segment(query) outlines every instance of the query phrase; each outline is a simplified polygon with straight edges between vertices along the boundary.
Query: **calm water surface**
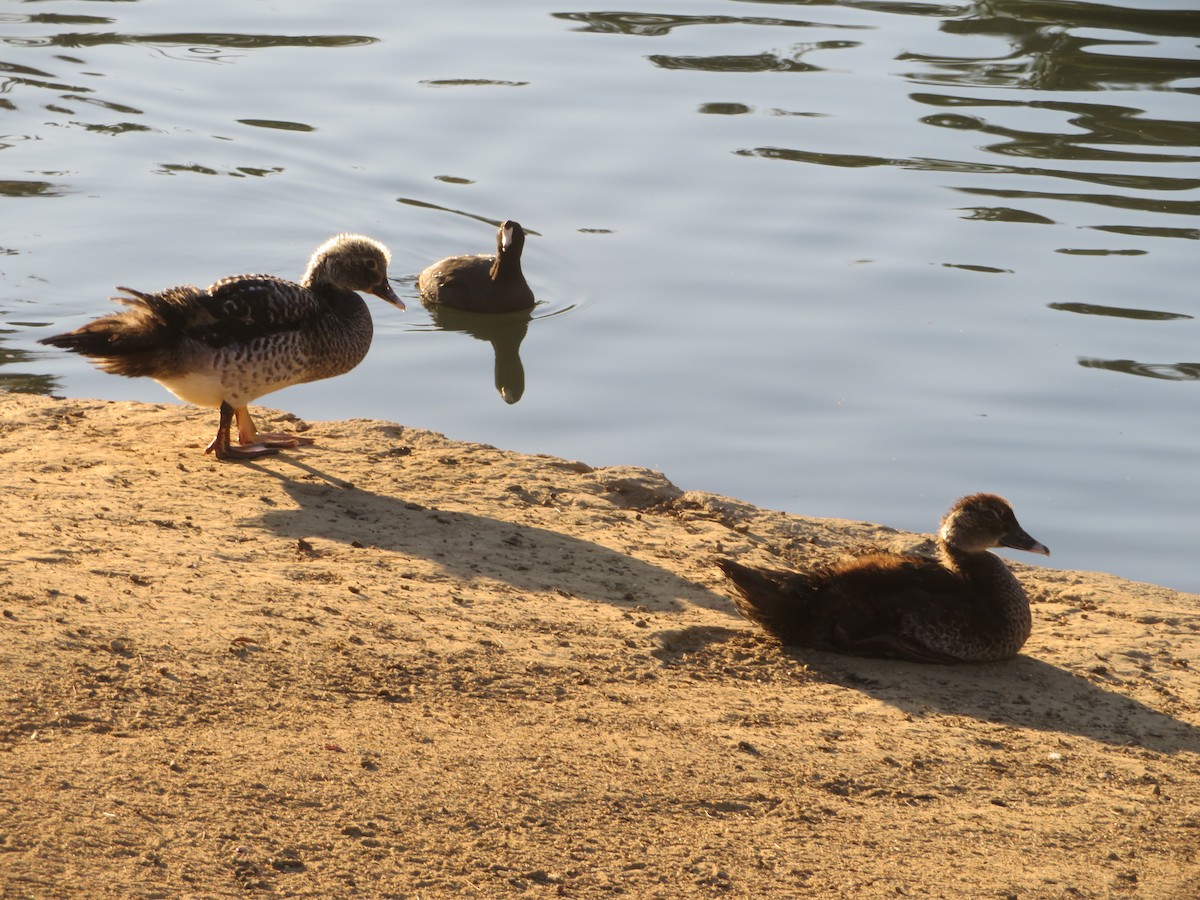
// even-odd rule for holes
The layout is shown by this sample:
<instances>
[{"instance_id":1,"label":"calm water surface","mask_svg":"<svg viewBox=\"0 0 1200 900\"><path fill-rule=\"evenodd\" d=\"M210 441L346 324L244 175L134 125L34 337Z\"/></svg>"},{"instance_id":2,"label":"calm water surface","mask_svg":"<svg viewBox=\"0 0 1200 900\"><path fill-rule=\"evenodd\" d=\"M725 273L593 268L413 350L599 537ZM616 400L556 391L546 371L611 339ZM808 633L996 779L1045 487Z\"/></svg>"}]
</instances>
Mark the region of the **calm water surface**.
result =
<instances>
[{"instance_id":1,"label":"calm water surface","mask_svg":"<svg viewBox=\"0 0 1200 900\"><path fill-rule=\"evenodd\" d=\"M387 241L407 314L372 301L378 331L369 359L348 376L271 395L264 402L311 419L384 418L513 449L661 469L681 487L714 491L797 513L860 518L927 532L955 496L982 489L1007 494L1027 529L1054 550L1051 565L1101 570L1199 592L1197 499L1200 495L1200 14L1170 0L1105 3L1005 0L977 3L692 1L611 13L577 3L224 1L196 4L10 2L0 13L0 380L7 389L159 402L173 399L155 383L118 379L35 341L107 311L112 285L152 289L252 270L299 276L313 247L335 231L359 230ZM524 266L541 302L530 321L509 321L490 334L469 322L437 322L415 301L414 273L444 254L490 251L501 218L518 218L530 233Z\"/></svg>"}]
</instances>

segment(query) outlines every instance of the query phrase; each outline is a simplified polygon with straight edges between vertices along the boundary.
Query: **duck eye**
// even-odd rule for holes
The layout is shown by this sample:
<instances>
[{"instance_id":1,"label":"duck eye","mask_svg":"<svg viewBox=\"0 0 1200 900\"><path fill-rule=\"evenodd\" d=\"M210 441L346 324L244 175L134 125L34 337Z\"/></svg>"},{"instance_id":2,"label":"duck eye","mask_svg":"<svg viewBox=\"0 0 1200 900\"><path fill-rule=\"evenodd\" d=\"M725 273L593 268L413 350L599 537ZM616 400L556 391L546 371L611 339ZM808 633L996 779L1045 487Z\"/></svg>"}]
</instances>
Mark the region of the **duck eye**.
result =
<instances>
[{"instance_id":1,"label":"duck eye","mask_svg":"<svg viewBox=\"0 0 1200 900\"><path fill-rule=\"evenodd\" d=\"M366 264L369 269L373 271L378 271L378 261L373 258L366 259Z\"/></svg>"}]
</instances>

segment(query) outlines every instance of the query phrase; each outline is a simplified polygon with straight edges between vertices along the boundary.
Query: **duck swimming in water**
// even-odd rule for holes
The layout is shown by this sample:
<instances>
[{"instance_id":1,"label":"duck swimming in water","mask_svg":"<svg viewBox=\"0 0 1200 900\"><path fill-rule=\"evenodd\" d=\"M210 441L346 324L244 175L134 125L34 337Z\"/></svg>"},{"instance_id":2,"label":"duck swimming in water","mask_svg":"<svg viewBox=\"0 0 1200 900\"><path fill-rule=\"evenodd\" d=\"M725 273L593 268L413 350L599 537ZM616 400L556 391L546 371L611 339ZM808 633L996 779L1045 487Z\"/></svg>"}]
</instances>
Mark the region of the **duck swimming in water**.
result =
<instances>
[{"instance_id":1,"label":"duck swimming in water","mask_svg":"<svg viewBox=\"0 0 1200 900\"><path fill-rule=\"evenodd\" d=\"M95 320L74 331L45 338L39 342L89 356L106 372L131 377L151 377L187 403L221 409L217 435L205 451L222 460L251 459L276 452L278 448L314 443L310 438L257 431L247 407L256 398L291 385L332 377L350 371L364 358L372 342L373 326L369 310L357 291L369 292L404 310L386 275L390 252L378 241L356 234L339 234L315 250L300 284L269 275L238 275L222 279L206 289L185 285L150 294L119 286L124 296L113 298L130 308ZM230 427L236 417L240 446L231 446Z\"/></svg>"},{"instance_id":2,"label":"duck swimming in water","mask_svg":"<svg viewBox=\"0 0 1200 900\"><path fill-rule=\"evenodd\" d=\"M1032 621L1027 594L1002 560L987 550L998 546L1049 555L1049 550L1021 528L1008 502L995 494L980 493L958 499L943 519L937 540L939 560L883 552L864 556L808 574L750 568L726 559L717 563L740 593L733 599L740 612L785 644L863 656L883 656L930 663L981 662L1009 659L1017 654L1030 634Z\"/></svg>"},{"instance_id":3,"label":"duck swimming in water","mask_svg":"<svg viewBox=\"0 0 1200 900\"><path fill-rule=\"evenodd\" d=\"M510 220L502 223L497 231L497 253L493 256L487 254L447 257L429 266L419 274L418 283L422 303L428 306L443 306L467 312L504 313L530 309L535 305L535 298L522 272L521 257L526 235L519 223Z\"/></svg>"}]
</instances>

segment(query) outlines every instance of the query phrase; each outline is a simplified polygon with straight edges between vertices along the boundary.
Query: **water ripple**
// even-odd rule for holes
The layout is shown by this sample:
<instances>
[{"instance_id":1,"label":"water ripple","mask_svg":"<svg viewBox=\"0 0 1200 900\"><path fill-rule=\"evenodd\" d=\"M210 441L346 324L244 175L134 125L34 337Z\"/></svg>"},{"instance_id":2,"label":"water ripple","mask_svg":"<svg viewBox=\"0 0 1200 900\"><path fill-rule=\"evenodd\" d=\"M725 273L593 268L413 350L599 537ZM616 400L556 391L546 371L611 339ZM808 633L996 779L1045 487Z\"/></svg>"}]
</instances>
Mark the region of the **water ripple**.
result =
<instances>
[{"instance_id":1,"label":"water ripple","mask_svg":"<svg viewBox=\"0 0 1200 900\"><path fill-rule=\"evenodd\" d=\"M771 52L747 55L679 56L656 54L646 57L655 65L665 69L704 71L719 73L796 72L818 72L824 70L820 66L804 61L802 57L813 51L822 50L848 49L860 46L859 42L843 41L825 41L812 44L796 45L787 55Z\"/></svg>"},{"instance_id":2,"label":"water ripple","mask_svg":"<svg viewBox=\"0 0 1200 900\"><path fill-rule=\"evenodd\" d=\"M1200 363L1145 363L1130 359L1103 359L1087 357L1079 357L1078 364L1085 368L1098 369L1159 380L1180 381L1200 381Z\"/></svg>"},{"instance_id":3,"label":"water ripple","mask_svg":"<svg viewBox=\"0 0 1200 900\"><path fill-rule=\"evenodd\" d=\"M573 29L582 32L657 37L663 36L680 27L703 25L752 25L782 27L865 28L869 26L845 25L834 25L809 21L768 17L739 17L719 15L702 16L698 15L659 14L624 12L584 12L580 13L553 13L554 18L582 23L581 27Z\"/></svg>"},{"instance_id":4,"label":"water ripple","mask_svg":"<svg viewBox=\"0 0 1200 900\"><path fill-rule=\"evenodd\" d=\"M335 48L361 46L378 43L380 38L360 35L302 35L298 36L258 34L220 33L176 33L126 34L111 32L73 32L31 38L1 37L0 43L24 48L39 47L69 47L74 48L126 44L141 44L171 46L195 46L242 49L265 49L283 47Z\"/></svg>"}]
</instances>

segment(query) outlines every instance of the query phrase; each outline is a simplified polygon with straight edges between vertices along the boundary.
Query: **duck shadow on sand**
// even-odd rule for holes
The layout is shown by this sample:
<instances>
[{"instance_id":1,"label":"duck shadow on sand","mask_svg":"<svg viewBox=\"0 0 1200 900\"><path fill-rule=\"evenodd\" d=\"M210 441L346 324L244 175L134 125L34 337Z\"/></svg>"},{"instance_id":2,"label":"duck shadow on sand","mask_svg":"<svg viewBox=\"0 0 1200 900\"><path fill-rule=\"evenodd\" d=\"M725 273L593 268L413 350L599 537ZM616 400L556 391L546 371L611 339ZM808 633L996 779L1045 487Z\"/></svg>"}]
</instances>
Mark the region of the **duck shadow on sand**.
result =
<instances>
[{"instance_id":1,"label":"duck shadow on sand","mask_svg":"<svg viewBox=\"0 0 1200 900\"><path fill-rule=\"evenodd\" d=\"M827 682L855 689L917 718L933 715L959 715L1019 728L1069 734L1116 746L1134 746L1165 753L1200 750L1200 729L1061 666L1024 655L1002 662L982 664L938 665L850 656L778 645L763 636L764 652L778 652ZM741 633L724 628L692 627L686 637L677 633L675 644L693 650L705 645L727 641ZM679 664L681 656L669 662Z\"/></svg>"},{"instance_id":2,"label":"duck shadow on sand","mask_svg":"<svg viewBox=\"0 0 1200 900\"><path fill-rule=\"evenodd\" d=\"M355 546L372 547L434 562L449 576L464 580L483 577L502 581L519 590L553 593L623 607L675 612L698 606L733 614L727 598L653 564L587 540L543 528L465 512L436 509L355 487L290 457L288 462L320 480L301 480L258 466L261 472L278 477L299 508L266 511L259 522L275 534L297 539L318 537Z\"/></svg>"}]
</instances>

